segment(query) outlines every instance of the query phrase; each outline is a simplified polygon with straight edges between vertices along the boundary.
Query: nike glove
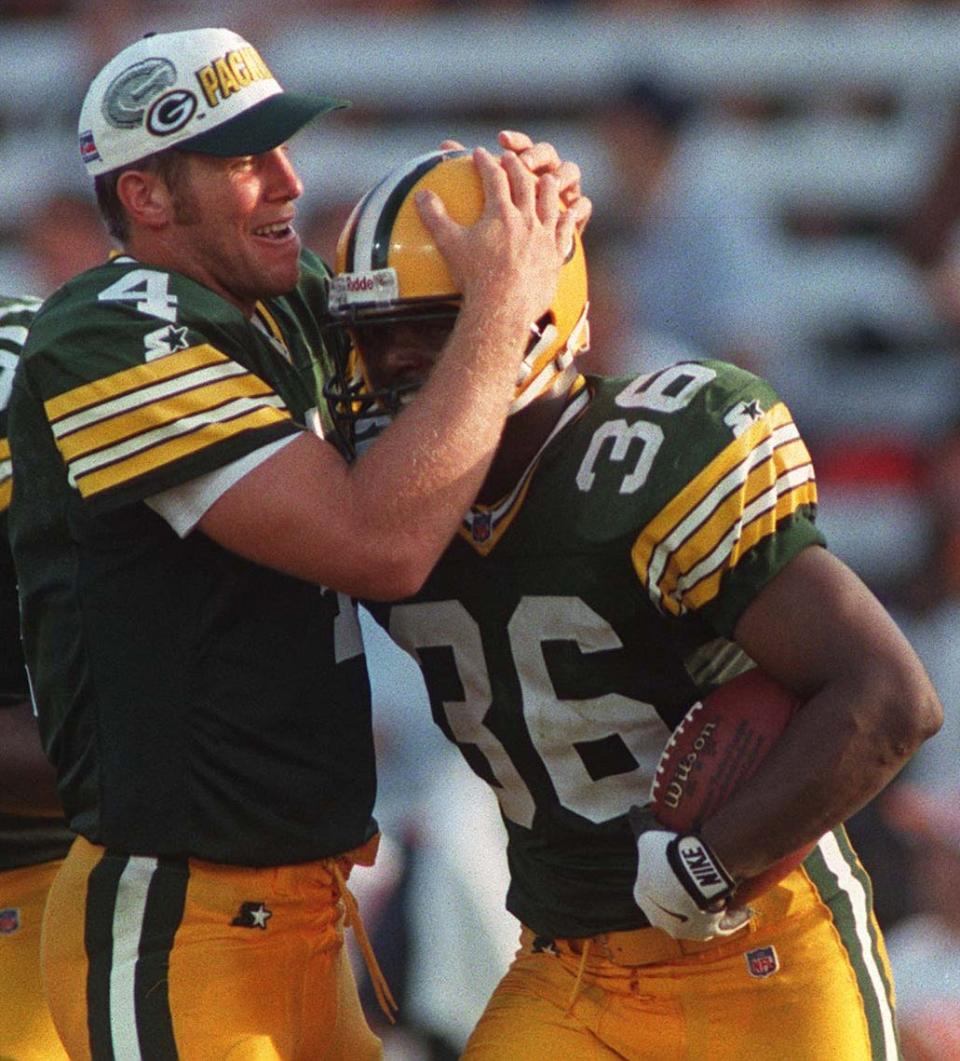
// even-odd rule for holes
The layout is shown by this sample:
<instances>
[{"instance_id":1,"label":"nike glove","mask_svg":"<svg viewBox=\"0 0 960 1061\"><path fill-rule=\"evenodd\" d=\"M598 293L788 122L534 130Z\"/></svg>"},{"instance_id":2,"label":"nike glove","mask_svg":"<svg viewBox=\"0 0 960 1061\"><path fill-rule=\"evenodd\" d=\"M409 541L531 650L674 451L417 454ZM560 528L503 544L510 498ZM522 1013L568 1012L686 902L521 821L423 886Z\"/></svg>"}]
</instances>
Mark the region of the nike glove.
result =
<instances>
[{"instance_id":1,"label":"nike glove","mask_svg":"<svg viewBox=\"0 0 960 1061\"><path fill-rule=\"evenodd\" d=\"M666 829L654 818L650 805L630 808L629 819L635 834L638 854L638 870L634 890L635 901L652 925L661 928L674 938L704 941L719 936L730 936L750 921L751 912L744 908L727 909L727 905L736 883L704 840L695 833L680 834Z\"/></svg>"}]
</instances>

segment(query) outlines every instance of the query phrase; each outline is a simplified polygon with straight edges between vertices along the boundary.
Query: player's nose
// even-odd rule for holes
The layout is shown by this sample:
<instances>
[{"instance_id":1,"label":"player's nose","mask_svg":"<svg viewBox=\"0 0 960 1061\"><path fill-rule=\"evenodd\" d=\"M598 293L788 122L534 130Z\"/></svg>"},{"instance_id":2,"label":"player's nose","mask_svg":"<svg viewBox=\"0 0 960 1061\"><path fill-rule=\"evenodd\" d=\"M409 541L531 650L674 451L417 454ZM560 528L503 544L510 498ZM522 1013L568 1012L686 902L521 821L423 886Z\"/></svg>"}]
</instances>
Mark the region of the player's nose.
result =
<instances>
[{"instance_id":1,"label":"player's nose","mask_svg":"<svg viewBox=\"0 0 960 1061\"><path fill-rule=\"evenodd\" d=\"M303 185L293 163L284 147L277 147L267 153L264 162L268 177L268 195L272 198L295 199L300 197L303 192Z\"/></svg>"}]
</instances>

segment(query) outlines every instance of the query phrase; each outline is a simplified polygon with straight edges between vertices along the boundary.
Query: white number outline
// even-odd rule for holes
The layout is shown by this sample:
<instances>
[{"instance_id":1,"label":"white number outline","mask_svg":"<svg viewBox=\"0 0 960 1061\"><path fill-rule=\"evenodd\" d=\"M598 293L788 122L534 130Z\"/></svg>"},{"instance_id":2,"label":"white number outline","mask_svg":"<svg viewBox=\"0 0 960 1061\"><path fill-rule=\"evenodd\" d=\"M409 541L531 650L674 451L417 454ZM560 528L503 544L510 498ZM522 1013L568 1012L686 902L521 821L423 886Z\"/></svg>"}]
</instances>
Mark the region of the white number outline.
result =
<instances>
[{"instance_id":1,"label":"white number outline","mask_svg":"<svg viewBox=\"0 0 960 1061\"><path fill-rule=\"evenodd\" d=\"M614 693L578 701L561 701L551 683L542 644L549 640L571 641L584 653L622 648L622 642L609 624L579 597L523 597L507 625L512 661L520 686L520 707L530 739L564 808L598 824L624 814L632 803L645 799L666 730L653 705ZM487 760L505 818L530 829L536 809L533 796L505 747L485 723L493 699L480 626L459 600L396 605L390 613L389 635L419 663L421 648L450 647L465 698L440 703L451 732L459 743L474 744ZM594 781L574 744L619 735L638 763L634 769Z\"/></svg>"},{"instance_id":2,"label":"white number outline","mask_svg":"<svg viewBox=\"0 0 960 1061\"><path fill-rule=\"evenodd\" d=\"M625 813L630 804L645 796L667 729L651 704L613 693L585 700L560 700L550 680L542 643L550 640L571 641L585 654L624 647L613 628L579 597L543 596L521 598L507 626L512 662L521 689L521 707L527 730L562 806L597 824ZM488 760L505 817L528 828L534 819L533 797L502 744L484 722L492 703L492 690L484 656L482 631L461 601L448 601L395 605L390 614L390 636L420 663L420 648L450 647L464 692L464 700L440 704L457 742L475 744ZM609 461L624 462L636 443L641 443L637 461L618 487L621 494L633 493L644 485L664 439L663 429L652 421L605 420L595 431L576 475L578 489L587 493L596 481L595 464L604 450ZM645 409L666 414L678 412L718 375L713 368L692 361L633 379L613 400L621 409ZM574 744L615 735L622 739L638 764L633 770L593 780ZM666 392L678 382L682 384L674 395Z\"/></svg>"},{"instance_id":3,"label":"white number outline","mask_svg":"<svg viewBox=\"0 0 960 1061\"><path fill-rule=\"evenodd\" d=\"M644 485L664 439L662 427L650 421L640 420L629 423L623 418L604 422L595 431L576 475L576 482L580 492L588 492L594 484L596 476L594 468L605 447L607 461L624 462L637 442L640 447L634 467L623 479L618 490L622 494L634 493ZM616 406L625 409L644 409L670 414L685 408L701 389L716 378L716 370L697 363L683 363L666 368L650 384L651 374L640 376L631 381L614 399ZM676 394L666 394L671 385L687 379ZM604 447L611 440L613 445Z\"/></svg>"},{"instance_id":4,"label":"white number outline","mask_svg":"<svg viewBox=\"0 0 960 1061\"><path fill-rule=\"evenodd\" d=\"M169 274L160 271L140 268L126 273L118 280L98 293L98 301L124 301L133 303L138 312L174 323L177 319L178 296L169 293Z\"/></svg>"},{"instance_id":5,"label":"white number outline","mask_svg":"<svg viewBox=\"0 0 960 1061\"><path fill-rule=\"evenodd\" d=\"M457 673L464 691L463 701L442 701L441 706L451 732L459 743L476 745L487 761L497 785L493 786L505 817L527 828L532 827L536 807L532 795L500 741L484 722L493 701L490 681L486 665L480 627L459 600L398 605L391 610L389 631L392 638L421 664L419 649L443 647L451 649Z\"/></svg>"}]
</instances>

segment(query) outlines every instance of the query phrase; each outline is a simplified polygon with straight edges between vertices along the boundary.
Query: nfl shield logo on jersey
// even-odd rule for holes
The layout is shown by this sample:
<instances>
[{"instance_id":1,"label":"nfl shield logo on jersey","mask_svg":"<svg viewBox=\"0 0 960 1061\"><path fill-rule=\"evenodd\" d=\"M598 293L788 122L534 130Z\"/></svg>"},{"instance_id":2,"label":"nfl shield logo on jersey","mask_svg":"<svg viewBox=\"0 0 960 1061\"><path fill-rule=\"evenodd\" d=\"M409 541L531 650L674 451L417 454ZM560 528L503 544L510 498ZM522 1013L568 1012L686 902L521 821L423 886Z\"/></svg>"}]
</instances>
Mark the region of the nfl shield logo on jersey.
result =
<instances>
[{"instance_id":1,"label":"nfl shield logo on jersey","mask_svg":"<svg viewBox=\"0 0 960 1061\"><path fill-rule=\"evenodd\" d=\"M748 971L753 978L766 978L779 970L779 960L775 949L772 945L748 951L745 955Z\"/></svg>"},{"instance_id":2,"label":"nfl shield logo on jersey","mask_svg":"<svg viewBox=\"0 0 960 1061\"><path fill-rule=\"evenodd\" d=\"M0 910L0 934L11 934L19 929L20 925L20 913L18 908L5 908Z\"/></svg>"},{"instance_id":3,"label":"nfl shield logo on jersey","mask_svg":"<svg viewBox=\"0 0 960 1061\"><path fill-rule=\"evenodd\" d=\"M485 542L489 539L491 532L491 514L484 512L474 513L471 527L473 540L478 543Z\"/></svg>"}]
</instances>

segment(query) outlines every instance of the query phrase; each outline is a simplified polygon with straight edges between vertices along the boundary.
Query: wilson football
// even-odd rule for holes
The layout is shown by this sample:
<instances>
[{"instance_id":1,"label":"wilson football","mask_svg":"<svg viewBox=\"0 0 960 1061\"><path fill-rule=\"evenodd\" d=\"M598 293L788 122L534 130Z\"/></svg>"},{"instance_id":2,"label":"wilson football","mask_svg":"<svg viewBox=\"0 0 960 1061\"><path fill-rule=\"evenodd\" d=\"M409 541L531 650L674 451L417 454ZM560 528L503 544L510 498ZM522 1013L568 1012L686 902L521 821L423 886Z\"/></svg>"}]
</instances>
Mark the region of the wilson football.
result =
<instances>
[{"instance_id":1,"label":"wilson football","mask_svg":"<svg viewBox=\"0 0 960 1061\"><path fill-rule=\"evenodd\" d=\"M681 832L697 828L731 797L755 771L782 734L800 701L779 684L756 668L725 683L694 704L674 731L662 754L650 790L656 819L671 830ZM792 853L757 876L740 883L734 897L743 902L766 891L796 867L816 845L810 844Z\"/></svg>"}]
</instances>

